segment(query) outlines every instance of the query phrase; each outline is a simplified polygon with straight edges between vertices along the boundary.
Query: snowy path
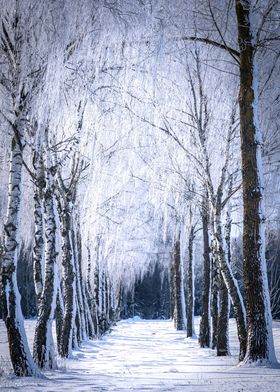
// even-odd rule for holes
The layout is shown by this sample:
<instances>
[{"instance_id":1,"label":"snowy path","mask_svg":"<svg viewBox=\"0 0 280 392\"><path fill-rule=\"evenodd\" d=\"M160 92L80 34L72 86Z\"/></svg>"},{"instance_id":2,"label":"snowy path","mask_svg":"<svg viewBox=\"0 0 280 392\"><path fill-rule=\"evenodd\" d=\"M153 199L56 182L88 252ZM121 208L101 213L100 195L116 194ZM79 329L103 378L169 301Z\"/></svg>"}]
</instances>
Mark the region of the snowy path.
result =
<instances>
[{"instance_id":1,"label":"snowy path","mask_svg":"<svg viewBox=\"0 0 280 392\"><path fill-rule=\"evenodd\" d=\"M240 368L236 367L237 342L234 321L231 322L231 343L233 356L228 358L217 358L214 351L207 349L199 349L197 341L185 339L185 333L175 332L170 321L152 321L130 320L121 322L114 329L112 333L101 340L86 343L80 351L74 353L74 359L67 361L65 366L58 371L46 374L49 379L16 379L12 377L0 378L0 391L14 391L19 390L24 392L67 391L83 392L98 391L157 391L224 392L250 391L275 392L280 390L280 369L274 369ZM277 347L277 355L280 360L280 323L275 323L274 333ZM4 341L3 324L0 322L0 356L4 354L6 347ZM34 321L26 321L26 326L31 340L32 333L34 326Z\"/></svg>"}]
</instances>

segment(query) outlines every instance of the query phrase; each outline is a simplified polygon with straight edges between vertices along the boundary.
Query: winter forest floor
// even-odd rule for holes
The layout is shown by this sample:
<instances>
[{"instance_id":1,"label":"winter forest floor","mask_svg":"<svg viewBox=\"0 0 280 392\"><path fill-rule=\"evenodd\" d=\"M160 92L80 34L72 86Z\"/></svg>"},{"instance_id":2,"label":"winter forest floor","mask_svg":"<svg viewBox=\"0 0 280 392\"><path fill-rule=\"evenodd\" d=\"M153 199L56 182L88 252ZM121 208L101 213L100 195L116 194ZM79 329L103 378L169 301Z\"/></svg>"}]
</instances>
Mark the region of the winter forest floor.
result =
<instances>
[{"instance_id":1,"label":"winter forest floor","mask_svg":"<svg viewBox=\"0 0 280 392\"><path fill-rule=\"evenodd\" d=\"M185 332L176 332L171 321L148 321L136 319L121 321L112 331L101 340L86 342L80 350L73 353L73 359L59 364L59 370L45 373L46 379L25 378L21 379L8 375L0 377L0 391L14 391L18 390L26 392L65 391L71 392L102 391L174 391L243 392L275 392L280 390L280 369L236 367L237 361L238 345L234 319L230 324L231 357L215 357L215 351L208 349L200 349L196 339L185 339ZM0 320L0 357L5 367L5 357L8 361L8 350L3 322ZM280 322L274 322L274 336L278 360L280 360ZM31 345L35 324L35 320L26 320L26 327L29 341ZM200 319L196 317L196 330Z\"/></svg>"}]
</instances>

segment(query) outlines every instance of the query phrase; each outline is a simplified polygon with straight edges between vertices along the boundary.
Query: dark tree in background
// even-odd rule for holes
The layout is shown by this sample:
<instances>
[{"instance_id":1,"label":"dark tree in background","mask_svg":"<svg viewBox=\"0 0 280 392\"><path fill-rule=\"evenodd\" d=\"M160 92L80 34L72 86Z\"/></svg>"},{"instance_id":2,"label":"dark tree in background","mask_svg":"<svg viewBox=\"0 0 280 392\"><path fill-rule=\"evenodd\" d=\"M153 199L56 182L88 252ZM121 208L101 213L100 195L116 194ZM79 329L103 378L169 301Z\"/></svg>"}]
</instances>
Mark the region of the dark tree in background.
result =
<instances>
[{"instance_id":1,"label":"dark tree in background","mask_svg":"<svg viewBox=\"0 0 280 392\"><path fill-rule=\"evenodd\" d=\"M145 319L168 319L170 316L170 300L169 295L170 291L169 284L169 278L167 272L162 270L162 268L157 262L153 270L148 272L143 278L136 283L134 294L135 314Z\"/></svg>"}]
</instances>

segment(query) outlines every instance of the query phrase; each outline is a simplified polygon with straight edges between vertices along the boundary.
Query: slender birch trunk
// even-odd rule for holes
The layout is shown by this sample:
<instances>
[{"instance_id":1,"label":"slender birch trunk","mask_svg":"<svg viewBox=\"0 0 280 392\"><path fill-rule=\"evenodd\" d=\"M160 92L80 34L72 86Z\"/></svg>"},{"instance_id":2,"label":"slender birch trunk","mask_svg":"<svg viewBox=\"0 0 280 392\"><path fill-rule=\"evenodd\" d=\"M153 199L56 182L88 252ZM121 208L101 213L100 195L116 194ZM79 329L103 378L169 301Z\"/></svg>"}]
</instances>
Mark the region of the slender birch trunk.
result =
<instances>
[{"instance_id":1,"label":"slender birch trunk","mask_svg":"<svg viewBox=\"0 0 280 392\"><path fill-rule=\"evenodd\" d=\"M76 272L76 283L77 301L79 309L80 317L80 337L81 341L87 340L86 321L85 306L82 288L82 264L81 266L82 260L82 254L81 243L79 239L80 234L79 231L78 219L74 219L78 222L73 222L72 239L74 246L74 257Z\"/></svg>"},{"instance_id":2,"label":"slender birch trunk","mask_svg":"<svg viewBox=\"0 0 280 392\"><path fill-rule=\"evenodd\" d=\"M34 236L33 257L33 267L34 283L37 300L37 309L38 309L43 289L43 274L42 274L44 263L45 242L44 239L44 189L46 185L42 154L41 152L35 151L33 160L34 162L35 175L36 181L35 180L34 199L34 214L35 232Z\"/></svg>"},{"instance_id":3,"label":"slender birch trunk","mask_svg":"<svg viewBox=\"0 0 280 392\"><path fill-rule=\"evenodd\" d=\"M20 295L18 290L16 272L17 274L17 266L19 247L19 231L20 213L22 194L23 147L18 133L18 137L13 137L12 142L9 179L9 193L7 214L7 218L4 227L5 232L3 248L3 252L0 259L1 262L0 267L0 280L2 311L3 317L7 330L10 356L15 375L20 376L31 376L36 374L36 367L31 356L26 337L20 302Z\"/></svg>"},{"instance_id":4,"label":"slender birch trunk","mask_svg":"<svg viewBox=\"0 0 280 392\"><path fill-rule=\"evenodd\" d=\"M195 228L193 224L190 229L188 248L188 257L187 280L187 337L191 337L195 336L194 323L194 263L193 250L195 235Z\"/></svg>"},{"instance_id":5,"label":"slender birch trunk","mask_svg":"<svg viewBox=\"0 0 280 392\"><path fill-rule=\"evenodd\" d=\"M64 307L63 323L62 328L61 343L58 349L59 355L67 358L72 353L73 339L73 332L76 314L76 276L73 245L71 229L72 225L71 218L71 213L67 202L64 202L61 214L61 226L62 248L63 289Z\"/></svg>"},{"instance_id":6,"label":"slender birch trunk","mask_svg":"<svg viewBox=\"0 0 280 392\"><path fill-rule=\"evenodd\" d=\"M121 283L119 283L116 290L116 321L119 321L121 317L122 309L122 287Z\"/></svg>"},{"instance_id":7,"label":"slender birch trunk","mask_svg":"<svg viewBox=\"0 0 280 392\"><path fill-rule=\"evenodd\" d=\"M220 273L220 287L219 310L218 324L217 345L217 356L225 356L230 355L229 340L229 316L230 306L228 290L221 272ZM226 249L225 251L227 260L229 267L231 263L231 251L230 247L231 235L231 225L230 208L230 204L228 204L226 225L225 226L225 241ZM230 191L232 191L232 187L230 185Z\"/></svg>"},{"instance_id":8,"label":"slender birch trunk","mask_svg":"<svg viewBox=\"0 0 280 392\"><path fill-rule=\"evenodd\" d=\"M74 326L73 331L72 348L76 350L78 349L81 344L82 340L82 334L81 317L81 313L79 307L79 303L77 293L76 296L75 295L74 300L76 304L76 309ZM77 286L76 288L76 294L77 292Z\"/></svg>"},{"instance_id":9,"label":"slender birch trunk","mask_svg":"<svg viewBox=\"0 0 280 392\"><path fill-rule=\"evenodd\" d=\"M48 182L45 192L45 198L44 202L45 208L45 241L46 245L45 250L45 262L44 283L39 306L38 319L36 324L33 348L33 355L34 359L40 368L45 368L50 369L56 367L53 338L52 333L52 324L55 310L57 290L56 283L57 266L56 259L57 255L56 250L56 239L57 231L55 217L55 205L53 191L53 179L51 174L48 174L47 182Z\"/></svg>"},{"instance_id":10,"label":"slender birch trunk","mask_svg":"<svg viewBox=\"0 0 280 392\"><path fill-rule=\"evenodd\" d=\"M42 270L44 263L44 223L43 200L38 190L35 190L34 195L34 206L35 228L34 242L33 253L33 263L34 279L34 283L37 300L37 309L38 309L43 289L43 281Z\"/></svg>"},{"instance_id":11,"label":"slender birch trunk","mask_svg":"<svg viewBox=\"0 0 280 392\"><path fill-rule=\"evenodd\" d=\"M94 296L95 310L96 316L97 334L98 338L102 333L101 327L99 321L101 317L102 296L101 294L100 283L101 285L100 278L100 269L98 264L98 260L97 259L96 264L94 270Z\"/></svg>"},{"instance_id":12,"label":"slender birch trunk","mask_svg":"<svg viewBox=\"0 0 280 392\"><path fill-rule=\"evenodd\" d=\"M90 253L88 250L88 262L86 276L85 280L81 275L81 287L84 306L85 312L86 332L88 337L91 339L95 337L95 331L93 317L92 311L90 307L90 299L92 295L92 291L88 293L88 283L90 283L90 278L91 266L89 265L91 262L90 257ZM80 253L82 248L81 241L81 236L79 231L79 243L78 247L80 250ZM89 285L89 289L90 287L92 285Z\"/></svg>"},{"instance_id":13,"label":"slender birch trunk","mask_svg":"<svg viewBox=\"0 0 280 392\"><path fill-rule=\"evenodd\" d=\"M211 284L212 288L211 293L211 307L212 329L212 343L211 345L212 349L216 349L217 345L218 324L219 308L219 288L220 282L219 275L219 265L217 253L215 244L215 240L212 240L212 253Z\"/></svg>"},{"instance_id":14,"label":"slender birch trunk","mask_svg":"<svg viewBox=\"0 0 280 392\"><path fill-rule=\"evenodd\" d=\"M88 337L91 338L94 336L94 328L92 316L88 306L85 281L83 277L82 270L82 241L79 222L77 219L76 228L77 226L76 237L77 256L78 264L79 276L80 286L81 300L83 311L84 325L83 336L83 340L87 339Z\"/></svg>"},{"instance_id":15,"label":"slender birch trunk","mask_svg":"<svg viewBox=\"0 0 280 392\"><path fill-rule=\"evenodd\" d=\"M84 293L85 303L85 308L86 318L87 334L90 339L92 339L96 336L95 329L93 312L89 304L89 295L86 288L84 281L82 289Z\"/></svg>"},{"instance_id":16,"label":"slender birch trunk","mask_svg":"<svg viewBox=\"0 0 280 392\"><path fill-rule=\"evenodd\" d=\"M220 285L219 308L219 312L217 330L217 356L226 356L230 354L229 347L229 337L228 333L229 325L229 299L228 290L223 277L222 273L220 273Z\"/></svg>"},{"instance_id":17,"label":"slender birch trunk","mask_svg":"<svg viewBox=\"0 0 280 392\"><path fill-rule=\"evenodd\" d=\"M232 273L232 271L228 263L225 250L221 219L221 209L218 204L215 210L214 217L215 235L217 243L217 251L219 263L220 270L224 281L227 287L229 295L230 295L235 315L237 323L238 335L240 345L239 358L241 360L243 360L246 352L246 335L245 310L242 297L237 283Z\"/></svg>"},{"instance_id":18,"label":"slender birch trunk","mask_svg":"<svg viewBox=\"0 0 280 392\"><path fill-rule=\"evenodd\" d=\"M92 324L88 324L91 329L90 337L94 337L98 335L98 326L97 319L98 321L97 313L96 304L91 284L91 256L89 248L88 251L88 263L87 270L86 285L86 289L87 301L89 312L91 316Z\"/></svg>"},{"instance_id":19,"label":"slender birch trunk","mask_svg":"<svg viewBox=\"0 0 280 392\"><path fill-rule=\"evenodd\" d=\"M181 265L180 245L180 241L178 238L175 242L174 247L174 279L175 283L174 302L174 325L177 331L178 330L184 330L183 310L182 305L182 290L183 290L182 286Z\"/></svg>"},{"instance_id":20,"label":"slender birch trunk","mask_svg":"<svg viewBox=\"0 0 280 392\"><path fill-rule=\"evenodd\" d=\"M171 262L170 273L170 317L174 320L175 301L175 289L176 285L175 278L175 272L174 257L173 257Z\"/></svg>"},{"instance_id":21,"label":"slender birch trunk","mask_svg":"<svg viewBox=\"0 0 280 392\"><path fill-rule=\"evenodd\" d=\"M60 279L58 282L57 293L55 314L56 324L57 347L60 347L61 344L62 332L63 321L64 307L63 299L60 284Z\"/></svg>"},{"instance_id":22,"label":"slender birch trunk","mask_svg":"<svg viewBox=\"0 0 280 392\"><path fill-rule=\"evenodd\" d=\"M203 253L204 261L204 281L203 285L202 306L202 312L200 324L199 341L200 347L210 347L210 282L211 262L210 257L209 234L209 218L208 207L205 201L204 206L202 213L202 220L204 255Z\"/></svg>"}]
</instances>

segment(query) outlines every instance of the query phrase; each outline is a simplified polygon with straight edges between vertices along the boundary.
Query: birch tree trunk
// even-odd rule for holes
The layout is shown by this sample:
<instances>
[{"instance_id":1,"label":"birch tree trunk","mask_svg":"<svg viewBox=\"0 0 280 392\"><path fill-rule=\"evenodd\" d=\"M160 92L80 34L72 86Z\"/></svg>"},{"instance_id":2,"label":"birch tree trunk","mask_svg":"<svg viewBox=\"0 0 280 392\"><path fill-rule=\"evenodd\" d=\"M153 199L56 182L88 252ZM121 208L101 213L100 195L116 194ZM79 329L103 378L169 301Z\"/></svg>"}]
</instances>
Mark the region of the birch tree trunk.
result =
<instances>
[{"instance_id":1,"label":"birch tree trunk","mask_svg":"<svg viewBox=\"0 0 280 392\"><path fill-rule=\"evenodd\" d=\"M229 317L230 305L228 291L223 277L220 271L220 286L219 309L218 322L217 345L217 356L225 356L230 355L229 340ZM231 235L231 222L230 211L231 209L230 204L228 206L226 223L225 228L225 239L227 263L230 267L231 261L231 251L230 247ZM232 187L230 185L230 191L232 191Z\"/></svg>"},{"instance_id":2,"label":"birch tree trunk","mask_svg":"<svg viewBox=\"0 0 280 392\"><path fill-rule=\"evenodd\" d=\"M20 376L31 376L36 374L36 367L31 356L26 337L20 302L20 295L18 290L16 272L17 274L17 266L19 247L19 228L21 201L23 154L23 149L21 141L18 133L18 138L14 136L12 140L9 180L9 193L7 214L7 218L4 227L5 232L3 248L3 252L1 256L1 270L0 279L2 311L3 317L7 330L10 356L15 375Z\"/></svg>"},{"instance_id":3,"label":"birch tree trunk","mask_svg":"<svg viewBox=\"0 0 280 392\"><path fill-rule=\"evenodd\" d=\"M102 302L102 298L100 295L100 279L99 274L100 276L100 271L98 263L98 261L97 260L94 270L94 300L95 306L96 320L96 324L97 330L96 332L98 337L100 336L101 332L99 322L101 311L100 312L100 307ZM125 308L124 311L126 311Z\"/></svg>"},{"instance_id":4,"label":"birch tree trunk","mask_svg":"<svg viewBox=\"0 0 280 392\"><path fill-rule=\"evenodd\" d=\"M72 225L71 218L71 213L67 202L64 202L61 214L61 221L62 251L63 284L64 311L63 320L61 340L59 350L59 356L67 358L72 353L73 337L73 332L76 314L76 276L73 245L71 229Z\"/></svg>"},{"instance_id":5,"label":"birch tree trunk","mask_svg":"<svg viewBox=\"0 0 280 392\"><path fill-rule=\"evenodd\" d=\"M218 324L219 306L219 270L219 266L216 248L215 245L215 240L212 240L212 260L211 283L212 288L211 293L211 307L212 329L212 341L211 345L212 349L216 349L217 345Z\"/></svg>"},{"instance_id":6,"label":"birch tree trunk","mask_svg":"<svg viewBox=\"0 0 280 392\"><path fill-rule=\"evenodd\" d=\"M87 302L90 315L91 315L92 324L91 326L89 322L89 328L91 328L90 337L94 337L97 336L98 330L97 319L97 312L96 305L92 288L91 283L91 256L89 248L88 250L88 262L87 271L86 284L86 288ZM121 299L121 295L120 293L120 297Z\"/></svg>"},{"instance_id":7,"label":"birch tree trunk","mask_svg":"<svg viewBox=\"0 0 280 392\"><path fill-rule=\"evenodd\" d=\"M77 223L73 221L72 237L72 241L74 249L74 258L76 274L76 288L77 302L79 314L80 322L80 342L83 340L87 340L85 312L82 290L82 281L81 258L81 250L78 243L78 237L79 233L78 232Z\"/></svg>"},{"instance_id":8,"label":"birch tree trunk","mask_svg":"<svg viewBox=\"0 0 280 392\"><path fill-rule=\"evenodd\" d=\"M50 369L56 367L53 338L52 333L52 323L54 316L57 290L56 283L57 266L56 261L56 231L55 210L53 191L53 179L50 173L47 180L48 182L45 192L45 240L46 244L45 253L45 262L44 283L39 306L38 319L36 324L33 349L33 358L40 368L45 368Z\"/></svg>"},{"instance_id":9,"label":"birch tree trunk","mask_svg":"<svg viewBox=\"0 0 280 392\"><path fill-rule=\"evenodd\" d=\"M202 220L203 240L204 252L203 256L204 260L204 280L203 284L202 307L202 312L200 324L199 341L200 347L210 347L210 272L211 266L209 240L209 218L208 209L206 203L204 203L204 207L202 211Z\"/></svg>"},{"instance_id":10,"label":"birch tree trunk","mask_svg":"<svg viewBox=\"0 0 280 392\"><path fill-rule=\"evenodd\" d=\"M223 232L222 233L221 214L221 208L218 201L218 205L216 207L214 215L215 236L217 243L217 251L219 263L219 267L225 284L228 290L229 295L230 295L235 315L237 323L238 335L240 346L239 355L239 359L243 361L246 351L246 334L245 311L243 301L238 285L232 273L232 271L228 263L225 250Z\"/></svg>"},{"instance_id":11,"label":"birch tree trunk","mask_svg":"<svg viewBox=\"0 0 280 392\"><path fill-rule=\"evenodd\" d=\"M190 229L188 248L188 257L187 280L187 337L191 337L195 336L194 323L194 267L193 263L194 259L193 254L193 249L195 236L194 232L195 228L193 224Z\"/></svg>"},{"instance_id":12,"label":"birch tree trunk","mask_svg":"<svg viewBox=\"0 0 280 392\"><path fill-rule=\"evenodd\" d=\"M174 245L174 279L175 283L174 302L174 325L177 331L178 330L184 330L183 310L182 305L182 292L183 288L182 287L181 265L180 244L180 240L176 240L175 244Z\"/></svg>"},{"instance_id":13,"label":"birch tree trunk","mask_svg":"<svg viewBox=\"0 0 280 392\"><path fill-rule=\"evenodd\" d=\"M57 347L60 347L61 344L62 332L63 321L64 307L63 299L60 284L60 279L58 282L57 292L56 305L55 315L56 321L56 329L57 343Z\"/></svg>"},{"instance_id":14,"label":"birch tree trunk","mask_svg":"<svg viewBox=\"0 0 280 392\"><path fill-rule=\"evenodd\" d=\"M170 317L174 320L175 299L175 289L176 285L175 278L175 271L174 258L172 254L172 257L170 271Z\"/></svg>"},{"instance_id":15,"label":"birch tree trunk","mask_svg":"<svg viewBox=\"0 0 280 392\"><path fill-rule=\"evenodd\" d=\"M92 316L88 306L86 291L85 281L82 274L82 242L79 222L77 219L76 228L76 250L78 263L79 277L80 287L81 301L83 309L82 316L84 320L83 333L83 340L86 340L89 336L91 339L94 335L94 328Z\"/></svg>"},{"instance_id":16,"label":"birch tree trunk","mask_svg":"<svg viewBox=\"0 0 280 392\"><path fill-rule=\"evenodd\" d=\"M220 287L219 306L219 310L217 330L217 356L226 356L230 354L229 349L229 338L228 334L229 322L229 299L228 290L224 280L223 276L220 272Z\"/></svg>"},{"instance_id":17,"label":"birch tree trunk","mask_svg":"<svg viewBox=\"0 0 280 392\"><path fill-rule=\"evenodd\" d=\"M272 331L272 325L267 276L265 254L263 192L261 145L261 132L259 128L257 98L258 100L256 59L255 50L255 40L252 28L251 14L253 6L249 0L235 0L238 29L238 40L240 51L240 83L239 98L241 141L242 169L243 201L243 213L244 217L243 230L244 289L247 321L247 348L245 362L276 362Z\"/></svg>"},{"instance_id":18,"label":"birch tree trunk","mask_svg":"<svg viewBox=\"0 0 280 392\"><path fill-rule=\"evenodd\" d=\"M44 253L45 249L44 232L44 190L46 185L43 164L42 152L34 151L34 155L33 159L35 172L34 197L34 214L35 232L34 236L33 257L33 270L34 282L35 290L37 298L37 309L38 309L43 289L43 278L42 274L44 263Z\"/></svg>"},{"instance_id":19,"label":"birch tree trunk","mask_svg":"<svg viewBox=\"0 0 280 392\"><path fill-rule=\"evenodd\" d=\"M34 197L34 209L35 233L34 237L33 258L34 283L37 300L37 309L39 306L41 297L43 289L43 283L42 270L44 263L44 223L43 200L38 190L35 188Z\"/></svg>"}]
</instances>

